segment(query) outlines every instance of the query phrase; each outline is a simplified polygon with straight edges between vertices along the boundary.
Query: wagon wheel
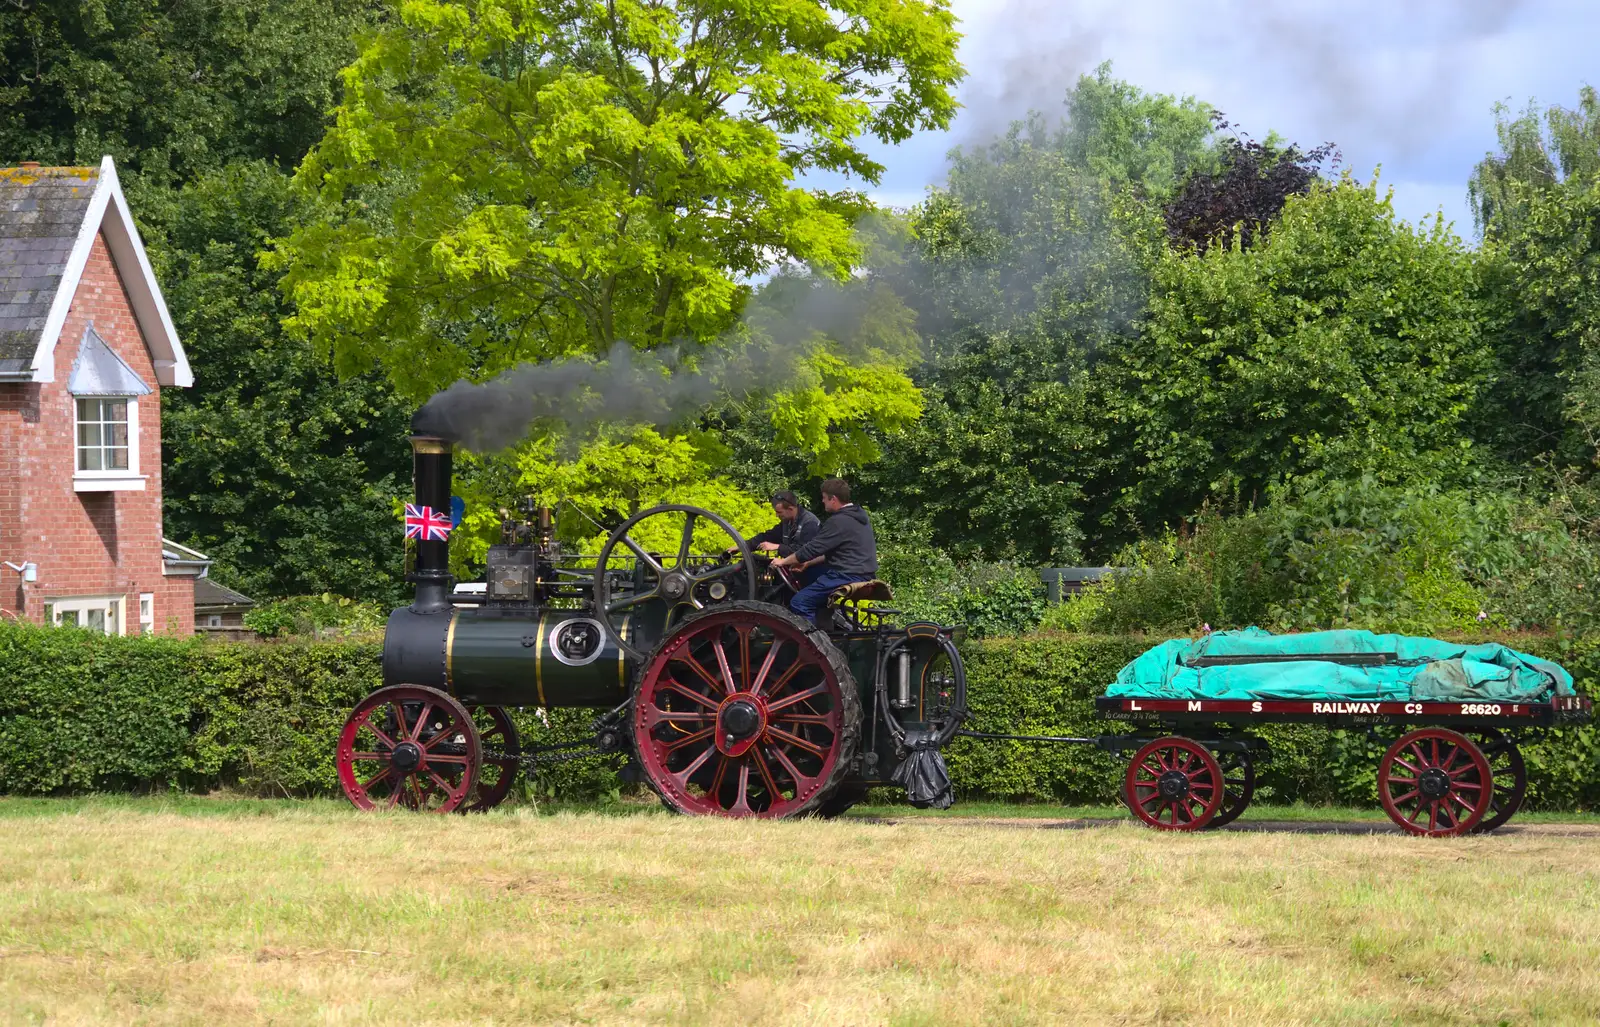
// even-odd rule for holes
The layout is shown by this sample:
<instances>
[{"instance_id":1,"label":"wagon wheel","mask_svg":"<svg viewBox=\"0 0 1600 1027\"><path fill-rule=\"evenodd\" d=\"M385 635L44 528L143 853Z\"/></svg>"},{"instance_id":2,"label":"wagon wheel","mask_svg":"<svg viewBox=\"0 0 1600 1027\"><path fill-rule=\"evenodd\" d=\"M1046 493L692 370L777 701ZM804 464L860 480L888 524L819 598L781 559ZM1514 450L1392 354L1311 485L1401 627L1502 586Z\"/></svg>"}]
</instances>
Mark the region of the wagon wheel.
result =
<instances>
[{"instance_id":1,"label":"wagon wheel","mask_svg":"<svg viewBox=\"0 0 1600 1027\"><path fill-rule=\"evenodd\" d=\"M641 668L630 714L635 746L645 778L670 809L687 814L744 817L784 818L814 812L824 805L847 774L859 740L861 716L858 687L840 653L822 633L782 608L759 602L731 602L694 615L673 630Z\"/></svg>"},{"instance_id":2,"label":"wagon wheel","mask_svg":"<svg viewBox=\"0 0 1600 1027\"><path fill-rule=\"evenodd\" d=\"M1473 742L1460 733L1442 728L1424 728L1405 734L1388 749L1380 761L1377 778L1380 802L1391 819L1408 833L1434 837L1456 836L1469 832L1486 816L1492 793L1492 775L1487 759Z\"/></svg>"},{"instance_id":3,"label":"wagon wheel","mask_svg":"<svg viewBox=\"0 0 1600 1027\"><path fill-rule=\"evenodd\" d=\"M482 757L472 801L464 808L464 812L483 812L498 806L507 797L520 769L520 735L505 708L497 706L471 706L468 710L479 732Z\"/></svg>"},{"instance_id":4,"label":"wagon wheel","mask_svg":"<svg viewBox=\"0 0 1600 1027\"><path fill-rule=\"evenodd\" d=\"M1147 825L1164 830L1200 830L1209 825L1222 804L1224 787L1222 771L1217 761L1202 743L1184 737L1170 736L1153 740L1139 749L1131 761L1124 779L1124 799L1134 815Z\"/></svg>"},{"instance_id":5,"label":"wagon wheel","mask_svg":"<svg viewBox=\"0 0 1600 1027\"><path fill-rule=\"evenodd\" d=\"M637 612L634 608L652 600L666 605L670 625L672 613L681 605L700 610L706 606L697 593L701 586L713 586L711 594L716 597L716 588L741 590L744 596L757 596L758 579L748 543L729 522L704 508L678 504L664 504L636 513L611 533L597 558L593 587L594 607L612 639L632 660L642 660L646 654L632 645L622 630L624 619ZM630 534L645 520L675 514L685 515L675 553L666 557L651 553ZM702 520L719 530L738 552L737 559L697 570L690 567L696 524ZM629 551L642 569L646 587L622 597L613 596L611 558L619 546ZM726 548L720 540L715 548L720 553Z\"/></svg>"},{"instance_id":6,"label":"wagon wheel","mask_svg":"<svg viewBox=\"0 0 1600 1027\"><path fill-rule=\"evenodd\" d=\"M341 732L335 759L343 791L353 804L363 810L403 808L441 813L457 810L472 793L482 759L478 732L471 718L458 701L436 688L402 685L381 688L367 696L349 715Z\"/></svg>"},{"instance_id":7,"label":"wagon wheel","mask_svg":"<svg viewBox=\"0 0 1600 1027\"><path fill-rule=\"evenodd\" d=\"M1233 822L1248 806L1253 796L1255 785L1255 774L1250 754L1245 751L1223 750L1215 755L1222 773L1224 796L1215 815L1207 826L1211 828L1217 828Z\"/></svg>"},{"instance_id":8,"label":"wagon wheel","mask_svg":"<svg viewBox=\"0 0 1600 1027\"><path fill-rule=\"evenodd\" d=\"M1505 824L1520 808L1525 798L1527 779L1525 763L1516 742L1496 728L1478 728L1469 734L1488 762L1492 777L1492 791L1489 809L1480 823L1473 829L1473 833L1490 832Z\"/></svg>"}]
</instances>

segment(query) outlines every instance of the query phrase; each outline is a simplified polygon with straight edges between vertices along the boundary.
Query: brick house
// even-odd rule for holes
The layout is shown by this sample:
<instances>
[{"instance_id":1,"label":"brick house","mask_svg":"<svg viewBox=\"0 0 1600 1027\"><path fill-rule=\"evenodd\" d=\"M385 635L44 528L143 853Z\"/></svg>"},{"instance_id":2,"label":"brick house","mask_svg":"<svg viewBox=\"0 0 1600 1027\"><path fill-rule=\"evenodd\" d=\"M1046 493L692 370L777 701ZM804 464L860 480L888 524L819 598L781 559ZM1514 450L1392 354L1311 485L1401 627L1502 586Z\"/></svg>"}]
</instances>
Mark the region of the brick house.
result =
<instances>
[{"instance_id":1,"label":"brick house","mask_svg":"<svg viewBox=\"0 0 1600 1027\"><path fill-rule=\"evenodd\" d=\"M120 635L143 632L193 634L194 582L208 570L206 557L162 539L160 387L190 387L192 375L108 155L98 167L42 168L34 164L0 169L0 620L18 618L38 623L72 623Z\"/></svg>"}]
</instances>

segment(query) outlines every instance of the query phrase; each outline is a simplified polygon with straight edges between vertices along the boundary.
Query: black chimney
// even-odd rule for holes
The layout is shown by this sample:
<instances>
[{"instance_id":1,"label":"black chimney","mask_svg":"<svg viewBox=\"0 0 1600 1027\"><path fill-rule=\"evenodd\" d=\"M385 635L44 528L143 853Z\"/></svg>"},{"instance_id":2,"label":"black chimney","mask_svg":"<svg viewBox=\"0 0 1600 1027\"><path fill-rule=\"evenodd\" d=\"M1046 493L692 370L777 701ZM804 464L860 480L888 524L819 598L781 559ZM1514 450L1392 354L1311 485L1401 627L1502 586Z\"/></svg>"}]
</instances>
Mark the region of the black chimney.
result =
<instances>
[{"instance_id":1,"label":"black chimney","mask_svg":"<svg viewBox=\"0 0 1600 1027\"><path fill-rule=\"evenodd\" d=\"M416 506L430 508L437 516L450 517L453 467L453 442L437 436L419 435L410 438L414 454L414 485ZM451 609L449 598L454 582L448 568L448 541L426 539L425 534L417 539L417 556L414 570L407 579L417 585L412 609L419 613L434 613Z\"/></svg>"}]
</instances>

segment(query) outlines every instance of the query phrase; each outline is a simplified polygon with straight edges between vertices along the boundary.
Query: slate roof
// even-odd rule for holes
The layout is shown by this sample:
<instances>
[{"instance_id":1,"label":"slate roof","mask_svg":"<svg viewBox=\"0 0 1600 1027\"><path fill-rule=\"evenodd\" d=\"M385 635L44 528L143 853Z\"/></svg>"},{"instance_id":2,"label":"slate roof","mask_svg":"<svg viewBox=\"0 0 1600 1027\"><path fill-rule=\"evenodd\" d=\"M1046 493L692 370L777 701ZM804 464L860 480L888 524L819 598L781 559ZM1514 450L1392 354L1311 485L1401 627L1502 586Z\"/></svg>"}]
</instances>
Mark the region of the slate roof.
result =
<instances>
[{"instance_id":1,"label":"slate roof","mask_svg":"<svg viewBox=\"0 0 1600 1027\"><path fill-rule=\"evenodd\" d=\"M91 167L22 168L0 168L0 373L28 370L99 177L99 169Z\"/></svg>"},{"instance_id":2,"label":"slate roof","mask_svg":"<svg viewBox=\"0 0 1600 1027\"><path fill-rule=\"evenodd\" d=\"M194 589L194 600L196 608L223 606L254 606L254 601L241 593L219 584L208 577L196 579Z\"/></svg>"}]
</instances>

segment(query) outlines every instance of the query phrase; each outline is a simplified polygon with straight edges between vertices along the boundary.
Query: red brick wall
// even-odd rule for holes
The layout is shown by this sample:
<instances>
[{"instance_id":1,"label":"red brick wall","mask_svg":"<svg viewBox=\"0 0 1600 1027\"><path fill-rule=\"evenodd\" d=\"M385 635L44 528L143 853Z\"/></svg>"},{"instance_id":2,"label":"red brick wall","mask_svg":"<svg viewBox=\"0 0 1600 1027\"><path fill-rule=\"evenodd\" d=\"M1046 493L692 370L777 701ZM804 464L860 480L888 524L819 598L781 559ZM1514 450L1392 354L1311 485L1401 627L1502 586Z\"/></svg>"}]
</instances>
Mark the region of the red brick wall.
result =
<instances>
[{"instance_id":1,"label":"red brick wall","mask_svg":"<svg viewBox=\"0 0 1600 1027\"><path fill-rule=\"evenodd\" d=\"M0 568L0 608L42 623L45 603L58 598L98 595L124 595L125 631L138 631L138 594L155 593L155 630L159 633L193 634L193 580L164 576L161 552L162 511L159 395L154 392L138 399L138 472L146 476L143 490L75 492L75 407L67 386L86 326L92 321L97 333L153 389L158 386L154 366L102 237L97 238L55 351L55 382L44 384L0 383L0 560L37 562L38 581L22 586L16 573Z\"/></svg>"}]
</instances>

